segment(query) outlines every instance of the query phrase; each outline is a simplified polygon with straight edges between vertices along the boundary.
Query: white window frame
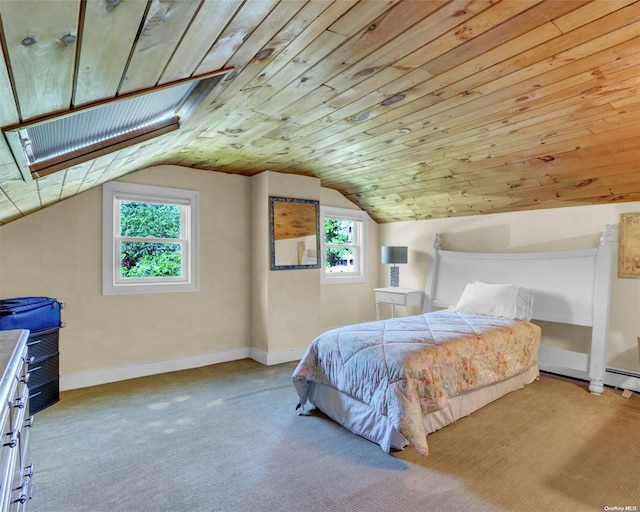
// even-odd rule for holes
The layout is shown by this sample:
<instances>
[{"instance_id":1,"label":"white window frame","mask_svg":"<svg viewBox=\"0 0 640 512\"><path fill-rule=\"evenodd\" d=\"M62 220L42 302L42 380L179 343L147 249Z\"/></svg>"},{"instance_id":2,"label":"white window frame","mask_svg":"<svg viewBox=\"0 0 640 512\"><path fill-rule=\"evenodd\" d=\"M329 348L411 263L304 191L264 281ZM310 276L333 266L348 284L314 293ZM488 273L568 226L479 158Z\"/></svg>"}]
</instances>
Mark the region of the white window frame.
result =
<instances>
[{"instance_id":1,"label":"white window frame","mask_svg":"<svg viewBox=\"0 0 640 512\"><path fill-rule=\"evenodd\" d=\"M367 214L363 211L345 208L320 206L321 255L321 284L350 284L366 282L366 278L367 260L366 256L367 248L366 242L367 226ZM357 227L354 231L354 242L352 246L354 249L354 255L357 262L358 272L340 273L339 272L331 273L326 271L326 259L325 220L327 218L353 221Z\"/></svg>"},{"instance_id":2,"label":"white window frame","mask_svg":"<svg viewBox=\"0 0 640 512\"><path fill-rule=\"evenodd\" d=\"M103 295L138 294L197 291L198 285L199 192L196 191L114 181L103 184ZM183 271L181 277L159 277L134 279L121 277L120 271L119 200L173 204L183 207L181 217L183 238L175 242L183 244Z\"/></svg>"}]
</instances>

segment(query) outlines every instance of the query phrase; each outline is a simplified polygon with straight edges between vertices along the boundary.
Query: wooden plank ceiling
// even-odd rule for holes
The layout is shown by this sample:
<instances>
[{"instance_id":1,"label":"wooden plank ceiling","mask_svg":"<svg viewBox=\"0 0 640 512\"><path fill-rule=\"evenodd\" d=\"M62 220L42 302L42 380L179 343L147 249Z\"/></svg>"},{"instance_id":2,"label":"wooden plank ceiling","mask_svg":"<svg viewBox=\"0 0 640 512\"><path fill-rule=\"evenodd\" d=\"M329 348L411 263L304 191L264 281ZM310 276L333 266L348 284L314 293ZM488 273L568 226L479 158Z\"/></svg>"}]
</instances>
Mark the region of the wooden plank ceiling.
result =
<instances>
[{"instance_id":1,"label":"wooden plank ceiling","mask_svg":"<svg viewBox=\"0 0 640 512\"><path fill-rule=\"evenodd\" d=\"M0 126L5 126L227 67L235 68L179 130L29 182L23 181L4 138L0 139L0 223L6 223L122 175L156 164L171 164L249 176L266 170L317 176L323 185L340 191L379 222L433 218L640 200L640 2L623 0L453 0L148 0L0 0L1 43L0 64Z\"/></svg>"}]
</instances>

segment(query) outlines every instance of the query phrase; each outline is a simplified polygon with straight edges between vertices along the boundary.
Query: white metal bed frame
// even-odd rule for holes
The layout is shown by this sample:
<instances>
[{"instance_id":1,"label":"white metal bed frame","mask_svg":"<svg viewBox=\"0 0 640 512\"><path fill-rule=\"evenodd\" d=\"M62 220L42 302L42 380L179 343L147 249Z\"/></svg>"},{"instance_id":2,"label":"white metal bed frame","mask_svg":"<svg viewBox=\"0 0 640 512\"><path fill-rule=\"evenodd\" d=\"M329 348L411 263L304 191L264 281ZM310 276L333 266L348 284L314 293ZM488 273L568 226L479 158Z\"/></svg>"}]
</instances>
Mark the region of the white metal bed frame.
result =
<instances>
[{"instance_id":1,"label":"white metal bed frame","mask_svg":"<svg viewBox=\"0 0 640 512\"><path fill-rule=\"evenodd\" d=\"M611 225L606 225L597 248L573 251L534 253L475 253L441 250L440 245L440 234L435 236L431 263L426 288L425 312L455 305L466 284L476 280L492 283L518 284L534 291L533 319L553 322L591 327L592 332L590 354L542 346L538 355L540 370L589 380L589 390L595 394L603 393L606 367L606 352L612 272L613 235Z\"/></svg>"}]
</instances>

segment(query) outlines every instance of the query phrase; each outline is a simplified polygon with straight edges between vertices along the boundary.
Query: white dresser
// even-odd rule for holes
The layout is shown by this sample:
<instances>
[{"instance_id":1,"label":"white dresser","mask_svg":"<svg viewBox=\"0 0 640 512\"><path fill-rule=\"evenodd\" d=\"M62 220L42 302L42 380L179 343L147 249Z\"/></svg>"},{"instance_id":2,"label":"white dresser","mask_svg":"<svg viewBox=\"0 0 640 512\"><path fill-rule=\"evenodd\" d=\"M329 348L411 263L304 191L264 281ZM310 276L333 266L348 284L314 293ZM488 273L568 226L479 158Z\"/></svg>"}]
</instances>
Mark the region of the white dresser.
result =
<instances>
[{"instance_id":1,"label":"white dresser","mask_svg":"<svg viewBox=\"0 0 640 512\"><path fill-rule=\"evenodd\" d=\"M0 483L0 512L26 510L33 493L32 486L33 467L29 459L29 432L33 420L29 413L29 403L27 347L28 330L12 330L8 331L0 331L0 367L3 371L0 383L0 393L1 403L0 424L2 428L2 443L0 447L0 466L2 472Z\"/></svg>"}]
</instances>

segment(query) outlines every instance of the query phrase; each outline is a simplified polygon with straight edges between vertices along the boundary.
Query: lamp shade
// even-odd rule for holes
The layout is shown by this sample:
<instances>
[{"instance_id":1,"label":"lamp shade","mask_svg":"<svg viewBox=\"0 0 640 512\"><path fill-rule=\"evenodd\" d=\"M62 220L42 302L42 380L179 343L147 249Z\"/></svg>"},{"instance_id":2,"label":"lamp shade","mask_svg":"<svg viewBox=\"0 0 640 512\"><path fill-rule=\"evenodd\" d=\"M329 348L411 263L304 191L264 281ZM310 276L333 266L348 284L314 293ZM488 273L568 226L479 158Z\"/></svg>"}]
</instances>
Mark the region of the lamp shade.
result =
<instances>
[{"instance_id":1,"label":"lamp shade","mask_svg":"<svg viewBox=\"0 0 640 512\"><path fill-rule=\"evenodd\" d=\"M408 261L408 248L405 246L381 246L381 262L384 264L406 264Z\"/></svg>"}]
</instances>

